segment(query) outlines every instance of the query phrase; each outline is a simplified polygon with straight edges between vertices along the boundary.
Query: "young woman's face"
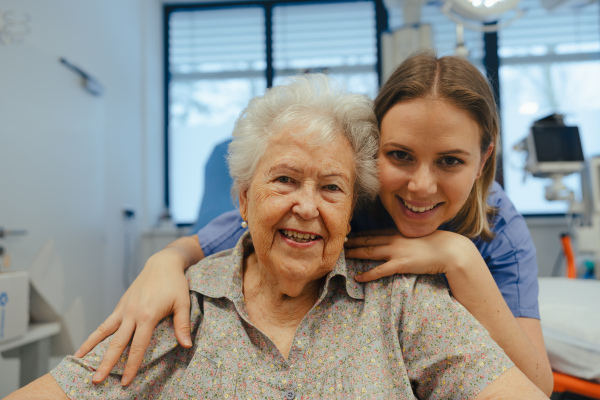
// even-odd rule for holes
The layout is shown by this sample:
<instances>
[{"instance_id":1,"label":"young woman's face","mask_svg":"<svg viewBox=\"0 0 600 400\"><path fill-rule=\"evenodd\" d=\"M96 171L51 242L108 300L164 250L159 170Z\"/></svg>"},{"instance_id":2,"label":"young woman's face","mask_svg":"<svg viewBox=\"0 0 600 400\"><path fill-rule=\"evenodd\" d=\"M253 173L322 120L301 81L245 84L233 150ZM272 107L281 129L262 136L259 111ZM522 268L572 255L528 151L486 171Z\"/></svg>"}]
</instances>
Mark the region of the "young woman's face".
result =
<instances>
[{"instance_id":1,"label":"young woman's face","mask_svg":"<svg viewBox=\"0 0 600 400\"><path fill-rule=\"evenodd\" d=\"M421 237L432 233L442 224L453 218L465 203L476 179L481 175L485 163L492 149L491 145L486 154L481 155L480 144L481 137L479 125L467 112L444 100L436 99L416 99L396 104L385 114L381 123L381 140L378 158L381 187L380 194L381 201L402 234L408 237Z\"/></svg>"}]
</instances>

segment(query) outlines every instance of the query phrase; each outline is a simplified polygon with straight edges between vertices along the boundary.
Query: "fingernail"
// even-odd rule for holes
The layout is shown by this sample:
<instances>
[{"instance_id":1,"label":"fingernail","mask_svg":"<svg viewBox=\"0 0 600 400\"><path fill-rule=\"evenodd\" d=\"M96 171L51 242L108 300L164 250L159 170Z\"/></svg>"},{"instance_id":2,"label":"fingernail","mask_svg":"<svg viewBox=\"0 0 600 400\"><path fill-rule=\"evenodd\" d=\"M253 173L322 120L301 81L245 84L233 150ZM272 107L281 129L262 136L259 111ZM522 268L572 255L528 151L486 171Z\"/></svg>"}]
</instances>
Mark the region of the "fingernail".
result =
<instances>
[{"instance_id":1,"label":"fingernail","mask_svg":"<svg viewBox=\"0 0 600 400\"><path fill-rule=\"evenodd\" d=\"M95 371L97 372L93 375L92 380L93 382L97 382L101 381L102 375L100 371Z\"/></svg>"},{"instance_id":2,"label":"fingernail","mask_svg":"<svg viewBox=\"0 0 600 400\"><path fill-rule=\"evenodd\" d=\"M185 338L184 341L184 345L190 347L192 346L192 342L190 338Z\"/></svg>"},{"instance_id":3,"label":"fingernail","mask_svg":"<svg viewBox=\"0 0 600 400\"><path fill-rule=\"evenodd\" d=\"M126 386L128 384L129 380L129 375L123 375L121 380L121 384L122 386Z\"/></svg>"},{"instance_id":4,"label":"fingernail","mask_svg":"<svg viewBox=\"0 0 600 400\"><path fill-rule=\"evenodd\" d=\"M73 357L77 358L81 358L82 356L83 355L79 353L81 353L81 349L79 349L74 353Z\"/></svg>"}]
</instances>

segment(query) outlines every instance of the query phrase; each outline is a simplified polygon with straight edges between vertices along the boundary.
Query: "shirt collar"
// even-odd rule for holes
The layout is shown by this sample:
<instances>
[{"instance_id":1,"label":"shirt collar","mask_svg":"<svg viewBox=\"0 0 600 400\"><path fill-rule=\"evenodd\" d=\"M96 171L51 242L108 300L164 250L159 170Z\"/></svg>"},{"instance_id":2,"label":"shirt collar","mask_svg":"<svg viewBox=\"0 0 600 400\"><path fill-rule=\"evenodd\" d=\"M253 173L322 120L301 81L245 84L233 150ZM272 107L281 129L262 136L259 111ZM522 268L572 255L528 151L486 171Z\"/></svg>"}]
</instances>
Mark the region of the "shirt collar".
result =
<instances>
[{"instance_id":1,"label":"shirt collar","mask_svg":"<svg viewBox=\"0 0 600 400\"><path fill-rule=\"evenodd\" d=\"M346 291L351 298L362 300L364 299L364 284L358 282L354 280L354 276L360 272L362 272L362 268L358 268L360 263L348 263L345 257L345 251L342 251L332 271L327 275L324 287L324 291L328 291L331 290L331 280L336 276L341 276L344 278Z\"/></svg>"},{"instance_id":2,"label":"shirt collar","mask_svg":"<svg viewBox=\"0 0 600 400\"><path fill-rule=\"evenodd\" d=\"M253 250L252 240L248 231L241 236L235 247L206 258L194 266L190 267L186 273L190 289L203 295L214 298L227 298L233 301L243 298L242 286L243 282L242 277L243 257ZM331 290L332 278L339 275L344 278L346 291L350 297L360 300L364 299L364 284L355 281L354 276L362 270L359 263L347 263L343 251L342 251L332 271L327 275L323 291Z\"/></svg>"}]
</instances>

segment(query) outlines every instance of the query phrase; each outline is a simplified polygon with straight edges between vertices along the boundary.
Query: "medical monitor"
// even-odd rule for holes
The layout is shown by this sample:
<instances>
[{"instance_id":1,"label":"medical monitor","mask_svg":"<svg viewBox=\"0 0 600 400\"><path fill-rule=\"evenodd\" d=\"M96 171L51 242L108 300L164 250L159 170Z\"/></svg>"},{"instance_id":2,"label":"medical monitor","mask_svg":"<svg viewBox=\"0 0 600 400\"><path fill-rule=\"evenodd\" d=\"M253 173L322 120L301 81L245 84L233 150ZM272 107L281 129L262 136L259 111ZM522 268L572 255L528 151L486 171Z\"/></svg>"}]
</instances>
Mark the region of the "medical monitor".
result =
<instances>
[{"instance_id":1,"label":"medical monitor","mask_svg":"<svg viewBox=\"0 0 600 400\"><path fill-rule=\"evenodd\" d=\"M538 125L534 124L527 139L528 158L527 159L527 170L531 172L534 176L545 177L555 175L568 175L582 170L584 166L584 157L578 127L574 126L567 126L556 124L542 124Z\"/></svg>"}]
</instances>

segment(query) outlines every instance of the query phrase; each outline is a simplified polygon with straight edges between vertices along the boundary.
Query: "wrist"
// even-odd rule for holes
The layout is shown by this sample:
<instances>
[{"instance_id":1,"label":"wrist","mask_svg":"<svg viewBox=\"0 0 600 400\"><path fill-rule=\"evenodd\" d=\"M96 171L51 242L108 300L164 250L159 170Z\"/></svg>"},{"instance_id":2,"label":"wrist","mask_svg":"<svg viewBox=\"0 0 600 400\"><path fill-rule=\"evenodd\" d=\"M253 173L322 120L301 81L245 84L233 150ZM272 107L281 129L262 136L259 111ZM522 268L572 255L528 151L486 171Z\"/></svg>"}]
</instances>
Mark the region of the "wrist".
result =
<instances>
[{"instance_id":1,"label":"wrist","mask_svg":"<svg viewBox=\"0 0 600 400\"><path fill-rule=\"evenodd\" d=\"M485 265L485 264L478 250L472 241L464 236L457 234L452 234L452 236L448 238L447 237L444 255L446 262L444 265L444 272L448 278L456 276L458 278L464 278L473 272L474 267L477 265Z\"/></svg>"},{"instance_id":2,"label":"wrist","mask_svg":"<svg viewBox=\"0 0 600 400\"><path fill-rule=\"evenodd\" d=\"M147 263L148 266L162 269L169 268L173 268L179 271L184 272L189 266L190 262L187 255L179 249L172 247L168 247L161 250L150 257Z\"/></svg>"}]
</instances>

